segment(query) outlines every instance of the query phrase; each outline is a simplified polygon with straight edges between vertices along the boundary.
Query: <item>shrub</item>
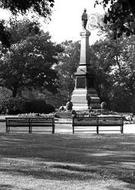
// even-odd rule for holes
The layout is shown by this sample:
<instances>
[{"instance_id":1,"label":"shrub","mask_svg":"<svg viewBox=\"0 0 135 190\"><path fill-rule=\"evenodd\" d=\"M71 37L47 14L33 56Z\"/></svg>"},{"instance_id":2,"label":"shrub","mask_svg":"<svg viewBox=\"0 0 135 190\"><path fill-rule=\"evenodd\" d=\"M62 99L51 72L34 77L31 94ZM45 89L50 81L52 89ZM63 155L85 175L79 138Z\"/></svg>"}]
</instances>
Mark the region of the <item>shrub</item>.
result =
<instances>
[{"instance_id":1,"label":"shrub","mask_svg":"<svg viewBox=\"0 0 135 190\"><path fill-rule=\"evenodd\" d=\"M45 100L37 99L30 100L22 98L9 98L5 100L0 102L0 104L1 112L11 114L29 113L50 113L55 111L55 109L52 105L48 104L46 104ZM8 109L8 113L7 111Z\"/></svg>"},{"instance_id":2,"label":"shrub","mask_svg":"<svg viewBox=\"0 0 135 190\"><path fill-rule=\"evenodd\" d=\"M25 101L25 99L18 97L20 98L16 97L18 98L9 97L11 98L8 98L4 100L3 100L0 102L1 112L11 114L15 114L22 113L24 109Z\"/></svg>"},{"instance_id":3,"label":"shrub","mask_svg":"<svg viewBox=\"0 0 135 190\"><path fill-rule=\"evenodd\" d=\"M46 104L45 100L37 99L32 99L34 100L29 100L25 102L25 113L50 113L55 111L55 108L51 105L50 104Z\"/></svg>"}]
</instances>

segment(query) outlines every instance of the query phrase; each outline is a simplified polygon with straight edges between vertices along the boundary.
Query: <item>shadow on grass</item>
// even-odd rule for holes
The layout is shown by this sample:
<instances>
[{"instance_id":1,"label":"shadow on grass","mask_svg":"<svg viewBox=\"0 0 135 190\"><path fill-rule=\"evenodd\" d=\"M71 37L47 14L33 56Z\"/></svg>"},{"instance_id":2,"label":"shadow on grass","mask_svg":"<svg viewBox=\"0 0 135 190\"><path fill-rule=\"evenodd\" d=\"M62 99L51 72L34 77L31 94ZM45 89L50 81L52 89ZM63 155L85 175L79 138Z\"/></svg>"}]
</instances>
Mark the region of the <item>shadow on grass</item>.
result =
<instances>
[{"instance_id":1,"label":"shadow on grass","mask_svg":"<svg viewBox=\"0 0 135 190\"><path fill-rule=\"evenodd\" d=\"M1 184L0 185L0 190L10 190L14 188L15 187L11 185ZM33 189L24 188L21 190L31 190Z\"/></svg>"},{"instance_id":2,"label":"shadow on grass","mask_svg":"<svg viewBox=\"0 0 135 190\"><path fill-rule=\"evenodd\" d=\"M16 188L14 186L5 184L0 184L0 190L10 190ZM23 190L33 190L29 188L22 188L24 189L20 188Z\"/></svg>"},{"instance_id":3,"label":"shadow on grass","mask_svg":"<svg viewBox=\"0 0 135 190\"><path fill-rule=\"evenodd\" d=\"M129 190L129 189L134 190L135 188L135 186L131 184L127 185L126 184L125 188ZM122 190L123 188L123 187L119 188L110 186L106 189L111 190Z\"/></svg>"},{"instance_id":4,"label":"shadow on grass","mask_svg":"<svg viewBox=\"0 0 135 190\"><path fill-rule=\"evenodd\" d=\"M26 175L31 175L36 178L51 179L75 180L100 179L118 179L128 183L135 184L135 140L134 135L70 135L59 135L61 134L50 135L42 134L44 135L28 134L14 134L0 134L0 154L1 158L0 163L0 171L7 172L13 175L18 174L28 176Z\"/></svg>"},{"instance_id":5,"label":"shadow on grass","mask_svg":"<svg viewBox=\"0 0 135 190\"><path fill-rule=\"evenodd\" d=\"M0 184L0 190L10 190L14 187L12 185Z\"/></svg>"}]
</instances>

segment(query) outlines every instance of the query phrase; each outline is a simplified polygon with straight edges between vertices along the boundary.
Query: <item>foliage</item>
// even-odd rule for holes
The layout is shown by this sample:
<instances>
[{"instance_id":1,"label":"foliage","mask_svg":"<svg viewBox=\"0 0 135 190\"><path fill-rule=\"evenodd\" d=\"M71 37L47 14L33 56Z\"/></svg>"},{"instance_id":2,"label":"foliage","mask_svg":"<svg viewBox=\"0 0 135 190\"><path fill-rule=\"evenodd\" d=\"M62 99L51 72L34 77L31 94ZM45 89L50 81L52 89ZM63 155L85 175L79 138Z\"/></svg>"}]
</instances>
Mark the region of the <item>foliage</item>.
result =
<instances>
[{"instance_id":1,"label":"foliage","mask_svg":"<svg viewBox=\"0 0 135 190\"><path fill-rule=\"evenodd\" d=\"M22 113L24 111L25 99L19 97L17 98L10 97L6 99L1 101L0 104L2 114L3 113L11 114L15 114Z\"/></svg>"},{"instance_id":2,"label":"foliage","mask_svg":"<svg viewBox=\"0 0 135 190\"><path fill-rule=\"evenodd\" d=\"M56 108L58 109L61 105L66 103L67 101L67 92L66 91L62 91L61 89L61 85L58 89L57 93L55 94L51 92L47 91L49 90L43 89L42 92L44 94L44 98L45 98L47 104L51 104L52 105Z\"/></svg>"},{"instance_id":3,"label":"foliage","mask_svg":"<svg viewBox=\"0 0 135 190\"><path fill-rule=\"evenodd\" d=\"M21 117L24 118L22 117L27 118L25 117L30 118L54 118L55 114L56 113L51 113L47 114L43 113L24 113L22 114L18 114L19 118Z\"/></svg>"},{"instance_id":4,"label":"foliage","mask_svg":"<svg viewBox=\"0 0 135 190\"><path fill-rule=\"evenodd\" d=\"M59 91L59 93L63 98L65 104L69 98L70 97L72 92L74 88L74 74L76 70L79 63L79 59L80 53L79 54L80 49L80 45L79 42L67 41L63 42L61 44L64 50L60 55L59 53L59 63L56 67L56 69L58 72L60 88Z\"/></svg>"},{"instance_id":5,"label":"foliage","mask_svg":"<svg viewBox=\"0 0 135 190\"><path fill-rule=\"evenodd\" d=\"M8 22L7 22L3 20L0 23L0 40L5 48L10 48L11 46L11 45L26 39L29 36L35 35L41 33L39 24L36 20L30 21L29 19L25 18L23 20L19 20L11 18ZM24 27L25 25L25 29Z\"/></svg>"},{"instance_id":6,"label":"foliage","mask_svg":"<svg viewBox=\"0 0 135 190\"><path fill-rule=\"evenodd\" d=\"M12 18L7 24L5 23L6 24L6 28L8 32L9 32L11 36L10 41L11 39L10 43L11 45L22 41L29 37L36 35L40 35L42 31L41 31L39 22L36 20L30 20L27 18L25 18L21 20L14 19Z\"/></svg>"},{"instance_id":7,"label":"foliage","mask_svg":"<svg viewBox=\"0 0 135 190\"><path fill-rule=\"evenodd\" d=\"M135 57L134 50L135 46L134 41L134 36L131 36L127 38L123 36L120 39L114 40L110 38L98 42L92 46L94 52L97 58L97 62L95 62L95 67L97 79L98 89L100 93L100 97L102 101L106 101L114 111L128 111L135 112L135 106L133 102L135 95L135 72L134 61Z\"/></svg>"},{"instance_id":8,"label":"foliage","mask_svg":"<svg viewBox=\"0 0 135 190\"><path fill-rule=\"evenodd\" d=\"M42 16L46 17L49 13L50 15L51 9L54 5L54 0L23 0L19 1L15 0L1 0L0 3L1 3L0 6L1 8L8 9L14 14L17 14L18 12L25 13L27 13L25 12L32 8L35 12Z\"/></svg>"},{"instance_id":9,"label":"foliage","mask_svg":"<svg viewBox=\"0 0 135 190\"><path fill-rule=\"evenodd\" d=\"M117 64L115 59L116 57L116 53L118 53L116 47L115 43L112 43L112 41L106 40L95 43L92 47L91 46L93 52L95 55L95 62L94 60L90 61L94 63L94 65L93 65L95 72L96 84L96 88L99 96L101 100L107 102L107 103L109 107L109 100L112 95L111 96L111 91L113 83L111 72L112 72L113 66L116 66Z\"/></svg>"},{"instance_id":10,"label":"foliage","mask_svg":"<svg viewBox=\"0 0 135 190\"><path fill-rule=\"evenodd\" d=\"M2 19L2 21L0 21L0 40L3 45L4 46L8 48L10 47L10 43L11 33L10 35L9 31L7 31L4 25L5 25L5 23Z\"/></svg>"},{"instance_id":11,"label":"foliage","mask_svg":"<svg viewBox=\"0 0 135 190\"><path fill-rule=\"evenodd\" d=\"M1 112L11 114L29 113L50 113L55 111L55 109L52 105L48 104L46 104L45 100L39 99L34 99L30 100L19 97L11 97L9 98L8 98L0 102Z\"/></svg>"},{"instance_id":12,"label":"foliage","mask_svg":"<svg viewBox=\"0 0 135 190\"><path fill-rule=\"evenodd\" d=\"M46 17L50 16L52 7L54 6L54 0L18 0L1 0L0 3L0 7L5 9L9 9L13 14L13 15L17 15L17 13L25 14L27 11L32 10L40 16ZM0 24L0 40L4 46L9 47L10 47L10 35L11 35L9 31L7 31L3 21L1 21Z\"/></svg>"},{"instance_id":13,"label":"foliage","mask_svg":"<svg viewBox=\"0 0 135 190\"><path fill-rule=\"evenodd\" d=\"M46 17L49 13L50 14L51 9L54 5L54 0L20 0L22 1L14 0L1 0L0 3L1 3L0 6L1 8L8 9L14 14L15 14L19 13L17 12L26 13L26 11L27 11L32 8L35 12L42 16Z\"/></svg>"},{"instance_id":14,"label":"foliage","mask_svg":"<svg viewBox=\"0 0 135 190\"><path fill-rule=\"evenodd\" d=\"M14 27L11 27L12 34L16 36L16 40L12 38L12 42L15 42L11 47L5 54L1 53L0 68L0 85L4 86L12 91L14 98L17 94L19 90L20 92L24 87L31 88L31 87L38 88L43 87L53 92L56 92L57 86L57 75L56 71L53 67L53 65L58 63L58 55L62 50L61 46L56 44L52 42L49 33L44 33L38 30L35 34L35 23L23 22L25 23L18 23L18 25ZM21 37L19 31L21 31ZM30 34L28 31L31 30Z\"/></svg>"},{"instance_id":15,"label":"foliage","mask_svg":"<svg viewBox=\"0 0 135 190\"><path fill-rule=\"evenodd\" d=\"M8 89L3 87L0 87L0 102L12 96L12 92Z\"/></svg>"},{"instance_id":16,"label":"foliage","mask_svg":"<svg viewBox=\"0 0 135 190\"><path fill-rule=\"evenodd\" d=\"M123 87L119 86L117 88L116 87L114 91L113 89L113 96L111 100L111 109L119 112L134 112L131 106L132 104L132 97L129 92L124 89Z\"/></svg>"},{"instance_id":17,"label":"foliage","mask_svg":"<svg viewBox=\"0 0 135 190\"><path fill-rule=\"evenodd\" d=\"M128 37L131 34L135 34L135 25L134 21L135 17L135 1L133 0L95 0L96 4L102 4L105 9L107 10L105 15L104 18L104 22L109 26L112 31L113 29L114 34L114 38L120 37L124 32Z\"/></svg>"},{"instance_id":18,"label":"foliage","mask_svg":"<svg viewBox=\"0 0 135 190\"><path fill-rule=\"evenodd\" d=\"M37 113L50 113L55 111L55 109L52 105L48 104L46 104L46 101L41 99L32 99L34 100L29 100L25 102L25 111L24 109L25 113L34 113L32 112Z\"/></svg>"}]
</instances>

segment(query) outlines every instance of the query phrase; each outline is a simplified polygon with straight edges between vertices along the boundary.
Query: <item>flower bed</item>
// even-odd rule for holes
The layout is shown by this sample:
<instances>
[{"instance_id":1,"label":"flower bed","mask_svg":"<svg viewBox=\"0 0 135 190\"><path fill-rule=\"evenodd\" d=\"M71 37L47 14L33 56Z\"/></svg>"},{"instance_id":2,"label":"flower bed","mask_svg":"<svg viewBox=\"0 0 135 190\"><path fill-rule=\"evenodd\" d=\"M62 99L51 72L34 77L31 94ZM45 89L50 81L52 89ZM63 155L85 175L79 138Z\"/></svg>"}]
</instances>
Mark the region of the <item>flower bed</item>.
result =
<instances>
[{"instance_id":1,"label":"flower bed","mask_svg":"<svg viewBox=\"0 0 135 190\"><path fill-rule=\"evenodd\" d=\"M39 114L41 113L28 113L26 114L18 114L18 117L26 117L24 118L29 117L31 118L32 117L49 117L50 118L55 117L55 113L43 114L45 113Z\"/></svg>"}]
</instances>

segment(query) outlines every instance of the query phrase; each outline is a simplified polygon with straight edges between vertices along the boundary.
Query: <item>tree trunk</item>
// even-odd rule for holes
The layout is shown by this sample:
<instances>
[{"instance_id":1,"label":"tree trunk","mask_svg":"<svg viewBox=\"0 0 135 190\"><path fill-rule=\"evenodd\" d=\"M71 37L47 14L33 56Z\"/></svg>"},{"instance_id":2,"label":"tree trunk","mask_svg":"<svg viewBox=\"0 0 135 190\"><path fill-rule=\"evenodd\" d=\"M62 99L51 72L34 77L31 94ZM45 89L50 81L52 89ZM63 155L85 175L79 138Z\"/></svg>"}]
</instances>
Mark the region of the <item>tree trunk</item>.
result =
<instances>
[{"instance_id":1,"label":"tree trunk","mask_svg":"<svg viewBox=\"0 0 135 190\"><path fill-rule=\"evenodd\" d=\"M12 92L13 97L16 97L17 95L17 88L15 86Z\"/></svg>"}]
</instances>

